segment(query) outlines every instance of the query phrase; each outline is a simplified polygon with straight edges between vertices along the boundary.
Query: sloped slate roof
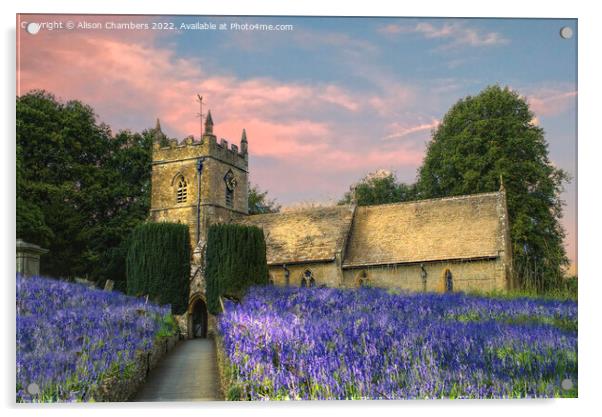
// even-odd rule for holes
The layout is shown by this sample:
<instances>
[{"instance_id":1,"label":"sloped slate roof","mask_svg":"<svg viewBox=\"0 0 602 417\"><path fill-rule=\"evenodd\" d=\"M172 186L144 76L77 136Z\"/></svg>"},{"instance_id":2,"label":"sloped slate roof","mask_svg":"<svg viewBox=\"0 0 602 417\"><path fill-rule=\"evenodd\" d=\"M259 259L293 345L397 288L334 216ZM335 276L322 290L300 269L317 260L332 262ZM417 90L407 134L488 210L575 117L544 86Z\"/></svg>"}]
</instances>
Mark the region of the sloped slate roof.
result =
<instances>
[{"instance_id":1,"label":"sloped slate roof","mask_svg":"<svg viewBox=\"0 0 602 417\"><path fill-rule=\"evenodd\" d=\"M238 223L252 225L262 228L266 237L267 255L268 264L296 263L334 260L336 252L344 250L346 238L351 227L353 208L348 206L336 206L338 207L318 208L279 213L252 215L244 218Z\"/></svg>"},{"instance_id":2,"label":"sloped slate roof","mask_svg":"<svg viewBox=\"0 0 602 417\"><path fill-rule=\"evenodd\" d=\"M430 261L452 259L472 259L498 256L498 249L502 249L500 239L501 229L500 214L498 208L499 193L490 193L365 207L357 207L345 256L343 267Z\"/></svg>"}]
</instances>

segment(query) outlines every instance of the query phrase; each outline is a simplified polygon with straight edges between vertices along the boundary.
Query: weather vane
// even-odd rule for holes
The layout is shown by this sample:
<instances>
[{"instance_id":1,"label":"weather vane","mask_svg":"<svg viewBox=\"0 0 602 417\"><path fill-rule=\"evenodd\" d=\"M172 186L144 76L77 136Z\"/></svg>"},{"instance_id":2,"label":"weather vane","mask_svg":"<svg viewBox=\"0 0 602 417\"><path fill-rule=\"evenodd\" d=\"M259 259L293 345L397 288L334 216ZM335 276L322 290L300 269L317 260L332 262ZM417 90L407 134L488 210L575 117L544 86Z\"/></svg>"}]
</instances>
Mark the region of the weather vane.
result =
<instances>
[{"instance_id":1,"label":"weather vane","mask_svg":"<svg viewBox=\"0 0 602 417\"><path fill-rule=\"evenodd\" d=\"M203 110L203 98L201 95L197 94L197 100L199 104L200 108L199 114L198 112L196 116L199 118L200 132L200 138L202 138L203 134L203 115L204 117Z\"/></svg>"}]
</instances>

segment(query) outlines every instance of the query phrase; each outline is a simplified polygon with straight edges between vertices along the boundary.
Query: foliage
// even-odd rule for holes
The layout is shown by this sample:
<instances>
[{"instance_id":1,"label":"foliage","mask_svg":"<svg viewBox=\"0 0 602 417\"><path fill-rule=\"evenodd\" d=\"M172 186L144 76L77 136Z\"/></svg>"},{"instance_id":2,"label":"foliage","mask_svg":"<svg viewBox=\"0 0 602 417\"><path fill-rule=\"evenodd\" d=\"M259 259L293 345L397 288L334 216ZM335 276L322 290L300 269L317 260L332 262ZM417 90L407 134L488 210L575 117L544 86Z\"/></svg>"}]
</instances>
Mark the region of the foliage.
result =
<instances>
[{"instance_id":1,"label":"foliage","mask_svg":"<svg viewBox=\"0 0 602 417\"><path fill-rule=\"evenodd\" d=\"M179 332L179 327L177 322L175 318L172 314L168 313L164 314L160 322L160 326L158 330L156 335L158 338L162 338L169 337L175 335Z\"/></svg>"},{"instance_id":2,"label":"foliage","mask_svg":"<svg viewBox=\"0 0 602 417\"><path fill-rule=\"evenodd\" d=\"M42 272L49 275L69 278L85 276L100 283L106 279L114 279L117 288L124 288L125 279L123 265L125 241L133 228L148 216L152 135L148 132L140 134L123 131L113 137L108 126L98 122L92 108L78 101L59 102L52 94L42 91L32 91L16 100L17 138L17 237L51 250L41 261Z\"/></svg>"},{"instance_id":3,"label":"foliage","mask_svg":"<svg viewBox=\"0 0 602 417\"><path fill-rule=\"evenodd\" d=\"M268 191L261 191L257 185L250 185L249 187L248 202L249 214L253 214L274 213L279 212L281 207L274 199L268 199Z\"/></svg>"},{"instance_id":4,"label":"foliage","mask_svg":"<svg viewBox=\"0 0 602 417\"><path fill-rule=\"evenodd\" d=\"M506 188L513 249L514 269L522 289L542 292L561 286L562 270L569 263L563 244L564 232L559 221L562 214L562 203L560 196L564 184L568 179L568 173L554 166L548 157L548 146L541 128L532 123L534 115L530 110L526 100L510 89L490 86L474 97L470 96L460 100L450 109L434 133L419 173L417 188L418 198L428 198L497 191L502 177Z\"/></svg>"},{"instance_id":5,"label":"foliage","mask_svg":"<svg viewBox=\"0 0 602 417\"><path fill-rule=\"evenodd\" d=\"M16 228L18 237L23 237L31 242L35 241L42 246L48 246L53 236L53 232L47 224L41 207L33 201L28 196L32 194L31 188L24 177L25 172L23 161L23 153L21 145L17 142L16 149Z\"/></svg>"},{"instance_id":6,"label":"foliage","mask_svg":"<svg viewBox=\"0 0 602 417\"><path fill-rule=\"evenodd\" d=\"M16 401L22 402L89 401L88 394L107 375L114 372L125 374L130 367L138 350L148 350L161 330L173 320L167 307L161 307L120 293L91 289L85 286L46 278L17 276L16 301ZM41 393L32 395L26 388L33 383L38 385ZM163 335L174 334L172 328L171 333L163 330Z\"/></svg>"},{"instance_id":7,"label":"foliage","mask_svg":"<svg viewBox=\"0 0 602 417\"><path fill-rule=\"evenodd\" d=\"M578 294L578 276L571 276L563 279L562 284L559 289L561 295L571 299L577 300Z\"/></svg>"},{"instance_id":8,"label":"foliage","mask_svg":"<svg viewBox=\"0 0 602 417\"><path fill-rule=\"evenodd\" d=\"M577 277L567 277L562 279L558 286L547 290L545 293L538 292L534 289L522 289L500 290L494 290L486 293L478 292L474 292L471 294L478 294L496 298L506 299L527 298L535 298L551 300L568 300L577 301L578 297L578 281Z\"/></svg>"},{"instance_id":9,"label":"foliage","mask_svg":"<svg viewBox=\"0 0 602 417\"><path fill-rule=\"evenodd\" d=\"M210 226L208 234L206 256L206 287L208 311L213 314L218 314L221 310L219 300L220 296L230 297L240 299L251 285L264 285L268 283L268 271L266 257L266 245L263 230L256 227L231 224L219 224Z\"/></svg>"},{"instance_id":10,"label":"foliage","mask_svg":"<svg viewBox=\"0 0 602 417\"><path fill-rule=\"evenodd\" d=\"M137 226L132 234L126 260L127 294L137 296L148 295L153 300L160 304L171 304L173 314L181 314L185 312L188 305L191 250L188 225L163 222L161 223L145 223Z\"/></svg>"},{"instance_id":11,"label":"foliage","mask_svg":"<svg viewBox=\"0 0 602 417\"><path fill-rule=\"evenodd\" d=\"M252 288L241 304L228 304L218 323L227 361L231 384L227 389L231 399L397 399L420 398L507 398L577 396L577 304L573 302L533 299L507 300L453 293L391 294L383 289L367 288L352 290L325 288L312 289L267 287ZM575 388L566 391L560 386L563 379L571 379Z\"/></svg>"},{"instance_id":12,"label":"foliage","mask_svg":"<svg viewBox=\"0 0 602 417\"><path fill-rule=\"evenodd\" d=\"M349 191L345 193L343 199L338 202L339 205L355 203L360 206L393 203L413 200L415 197L414 187L397 181L397 179L393 173L386 171L377 171L377 172L369 174L357 183L351 186Z\"/></svg>"}]
</instances>

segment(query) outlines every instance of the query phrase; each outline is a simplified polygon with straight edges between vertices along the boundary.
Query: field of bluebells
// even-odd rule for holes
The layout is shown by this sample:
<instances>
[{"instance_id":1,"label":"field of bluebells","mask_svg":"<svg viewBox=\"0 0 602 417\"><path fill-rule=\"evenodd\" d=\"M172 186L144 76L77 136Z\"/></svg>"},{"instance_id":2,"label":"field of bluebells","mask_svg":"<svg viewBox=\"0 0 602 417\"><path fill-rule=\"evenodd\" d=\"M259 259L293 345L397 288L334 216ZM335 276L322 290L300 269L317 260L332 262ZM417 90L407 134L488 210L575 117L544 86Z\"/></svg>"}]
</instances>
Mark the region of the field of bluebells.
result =
<instances>
[{"instance_id":1,"label":"field of bluebells","mask_svg":"<svg viewBox=\"0 0 602 417\"><path fill-rule=\"evenodd\" d=\"M258 287L251 290L241 304L228 303L218 325L222 336L226 367L225 372L231 381L227 394L228 399L272 400L289 399L381 399L577 397L577 302L533 299L499 299L461 294L397 294L374 288L347 290L324 288L296 288Z\"/></svg>"},{"instance_id":2,"label":"field of bluebells","mask_svg":"<svg viewBox=\"0 0 602 417\"><path fill-rule=\"evenodd\" d=\"M23 278L17 275L16 286L17 317L16 328L16 400L22 402L88 401L91 390L106 376L117 373L125 376L130 369L136 351L149 349L155 337L170 334L176 329L169 307L162 307L116 292L108 292L80 285L46 278L35 277Z\"/></svg>"}]
</instances>

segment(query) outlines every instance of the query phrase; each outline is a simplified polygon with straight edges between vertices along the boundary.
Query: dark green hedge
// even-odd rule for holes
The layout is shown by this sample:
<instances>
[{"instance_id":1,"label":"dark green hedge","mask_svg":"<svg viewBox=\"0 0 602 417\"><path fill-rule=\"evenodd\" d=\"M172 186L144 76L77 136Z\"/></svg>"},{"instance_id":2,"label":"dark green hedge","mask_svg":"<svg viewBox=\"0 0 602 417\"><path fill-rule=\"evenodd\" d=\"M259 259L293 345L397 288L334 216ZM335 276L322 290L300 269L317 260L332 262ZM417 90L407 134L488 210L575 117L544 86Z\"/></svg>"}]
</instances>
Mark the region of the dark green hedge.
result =
<instances>
[{"instance_id":1,"label":"dark green hedge","mask_svg":"<svg viewBox=\"0 0 602 417\"><path fill-rule=\"evenodd\" d=\"M266 257L266 247L264 235L262 229L255 227L230 224L211 225L208 234L206 260L207 303L209 312L217 315L221 310L219 302L219 296L241 298L248 287L255 285L266 285L268 281L268 271Z\"/></svg>"},{"instance_id":2,"label":"dark green hedge","mask_svg":"<svg viewBox=\"0 0 602 417\"><path fill-rule=\"evenodd\" d=\"M191 253L188 226L183 224L167 223L144 223L136 228L132 234L126 260L127 294L138 296L149 295L150 299L161 304L171 304L173 314L183 314L187 309L189 293L190 261Z\"/></svg>"}]
</instances>

